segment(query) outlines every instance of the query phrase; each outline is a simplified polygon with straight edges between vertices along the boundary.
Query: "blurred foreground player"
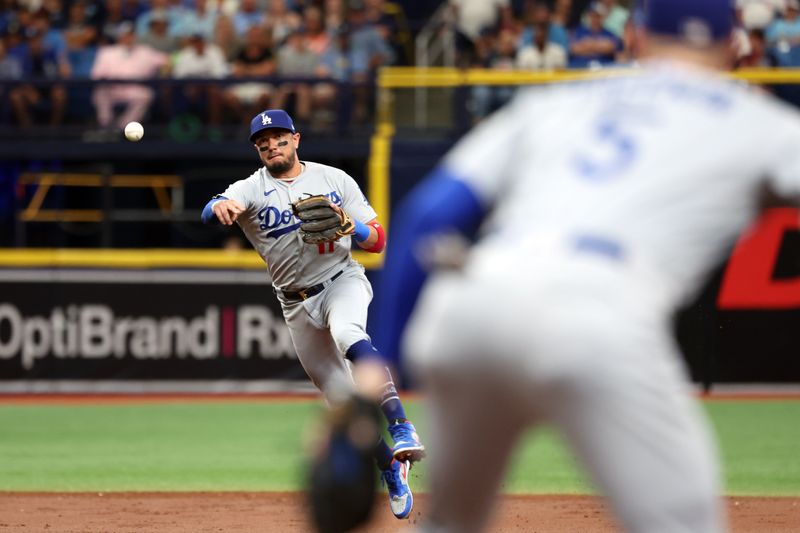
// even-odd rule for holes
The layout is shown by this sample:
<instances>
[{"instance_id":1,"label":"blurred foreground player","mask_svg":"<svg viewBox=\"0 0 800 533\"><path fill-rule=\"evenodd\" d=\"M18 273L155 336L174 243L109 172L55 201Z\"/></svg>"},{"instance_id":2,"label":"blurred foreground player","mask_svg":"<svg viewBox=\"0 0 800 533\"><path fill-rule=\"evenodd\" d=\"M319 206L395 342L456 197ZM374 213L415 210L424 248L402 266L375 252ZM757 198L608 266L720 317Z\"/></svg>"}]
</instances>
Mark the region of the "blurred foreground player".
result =
<instances>
[{"instance_id":1,"label":"blurred foreground player","mask_svg":"<svg viewBox=\"0 0 800 533\"><path fill-rule=\"evenodd\" d=\"M298 159L300 137L289 114L280 109L261 112L251 120L250 138L264 165L249 177L231 184L225 191L208 202L202 214L204 223L238 224L268 267L299 361L313 382L323 393L330 406L334 407L352 392L353 382L348 361L376 353L366 330L367 309L372 297L372 288L364 273L364 268L351 257L351 239L366 252L379 253L384 249L384 233L376 214L352 177L337 168ZM410 464L424 456L424 448L406 415L389 371L383 368L381 408L389 423L388 430L394 441L393 449L376 436L370 446L388 490L391 510L397 518L407 518L412 509L413 499L407 480ZM297 217L302 212L334 218L335 228L317 228L305 225ZM345 460L343 468L348 471L350 465ZM362 463L351 463L356 469Z\"/></svg>"},{"instance_id":2,"label":"blurred foreground player","mask_svg":"<svg viewBox=\"0 0 800 533\"><path fill-rule=\"evenodd\" d=\"M390 359L400 352L424 388L430 408L430 514L423 530L438 533L469 533L485 529L509 459L524 430L549 423L560 432L609 503L622 529L633 532L712 533L726 531L716 444L692 391L672 334L671 319L676 308L699 289L710 271L723 261L734 240L758 212L759 192L767 188L787 196L800 191L800 119L794 109L719 75L727 66L732 10L728 0L648 0L640 8L636 38L645 69L630 76L529 90L490 118L460 142L433 173L404 200L396 215L384 273L382 329L375 339ZM478 239L466 250L462 269L435 271L425 283L429 262L441 263L441 245L458 234ZM357 377L369 375L369 366L357 368Z\"/></svg>"}]
</instances>

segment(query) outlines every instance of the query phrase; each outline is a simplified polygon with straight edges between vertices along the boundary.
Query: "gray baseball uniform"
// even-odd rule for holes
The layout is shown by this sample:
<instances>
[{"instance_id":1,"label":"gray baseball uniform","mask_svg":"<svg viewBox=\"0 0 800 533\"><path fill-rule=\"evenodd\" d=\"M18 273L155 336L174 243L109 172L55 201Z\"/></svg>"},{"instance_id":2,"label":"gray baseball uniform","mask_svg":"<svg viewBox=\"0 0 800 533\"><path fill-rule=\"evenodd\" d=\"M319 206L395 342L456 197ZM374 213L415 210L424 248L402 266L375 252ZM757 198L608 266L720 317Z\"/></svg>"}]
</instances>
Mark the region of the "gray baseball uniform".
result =
<instances>
[{"instance_id":1,"label":"gray baseball uniform","mask_svg":"<svg viewBox=\"0 0 800 533\"><path fill-rule=\"evenodd\" d=\"M302 162L305 170L291 182L273 178L264 166L247 178L231 184L221 196L238 202L247 210L236 219L246 236L267 265L300 361L310 378L326 395L330 394L332 385L336 383L349 388L351 381L348 367L342 355L354 343L369 338L366 332L367 309L372 297L372 290L363 268L351 256L351 237L345 237L336 242L314 245L303 243L298 231L299 222L292 214L290 203L308 195L323 194L362 224L378 217L352 177L339 169L312 162ZM304 300L286 298L284 292L296 292L319 284L326 284L325 290L313 297Z\"/></svg>"}]
</instances>

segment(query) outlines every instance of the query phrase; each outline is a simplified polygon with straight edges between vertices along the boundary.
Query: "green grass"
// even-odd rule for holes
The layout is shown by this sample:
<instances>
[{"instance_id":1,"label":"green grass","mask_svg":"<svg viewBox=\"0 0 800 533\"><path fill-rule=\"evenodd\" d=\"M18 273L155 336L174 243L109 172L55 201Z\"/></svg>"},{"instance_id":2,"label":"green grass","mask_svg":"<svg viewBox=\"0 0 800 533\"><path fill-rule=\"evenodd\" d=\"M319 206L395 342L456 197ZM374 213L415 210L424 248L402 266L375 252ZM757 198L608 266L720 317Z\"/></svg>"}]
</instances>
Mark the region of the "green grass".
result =
<instances>
[{"instance_id":1,"label":"green grass","mask_svg":"<svg viewBox=\"0 0 800 533\"><path fill-rule=\"evenodd\" d=\"M718 436L726 479L726 489L729 494L748 495L800 495L800 401L764 402L723 402L706 404Z\"/></svg>"},{"instance_id":2,"label":"green grass","mask_svg":"<svg viewBox=\"0 0 800 533\"><path fill-rule=\"evenodd\" d=\"M299 490L302 486L306 433L320 410L315 402L290 402L282 403L173 403L130 405L0 405L0 490L7 491L228 491ZM721 442L728 494L800 495L800 401L767 402L727 402L706 404ZM503 490L516 493L586 493L592 490L556 436L548 430L529 436L516 454ZM424 436L425 419L421 404L412 403L407 407ZM415 486L425 490L425 460L412 471Z\"/></svg>"}]
</instances>

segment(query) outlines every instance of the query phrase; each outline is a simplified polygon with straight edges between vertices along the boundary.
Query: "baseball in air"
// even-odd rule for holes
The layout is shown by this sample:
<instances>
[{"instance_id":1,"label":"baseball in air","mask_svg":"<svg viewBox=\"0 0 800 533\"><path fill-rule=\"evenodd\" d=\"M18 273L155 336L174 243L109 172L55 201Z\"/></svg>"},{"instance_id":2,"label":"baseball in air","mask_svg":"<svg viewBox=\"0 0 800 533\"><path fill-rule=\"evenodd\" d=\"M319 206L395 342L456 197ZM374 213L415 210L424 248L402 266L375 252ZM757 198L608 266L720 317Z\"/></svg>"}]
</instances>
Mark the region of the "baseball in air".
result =
<instances>
[{"instance_id":1,"label":"baseball in air","mask_svg":"<svg viewBox=\"0 0 800 533\"><path fill-rule=\"evenodd\" d=\"M143 137L144 133L144 129L141 123L137 122L130 122L125 126L124 133L126 138L130 141L134 142L138 141Z\"/></svg>"}]
</instances>

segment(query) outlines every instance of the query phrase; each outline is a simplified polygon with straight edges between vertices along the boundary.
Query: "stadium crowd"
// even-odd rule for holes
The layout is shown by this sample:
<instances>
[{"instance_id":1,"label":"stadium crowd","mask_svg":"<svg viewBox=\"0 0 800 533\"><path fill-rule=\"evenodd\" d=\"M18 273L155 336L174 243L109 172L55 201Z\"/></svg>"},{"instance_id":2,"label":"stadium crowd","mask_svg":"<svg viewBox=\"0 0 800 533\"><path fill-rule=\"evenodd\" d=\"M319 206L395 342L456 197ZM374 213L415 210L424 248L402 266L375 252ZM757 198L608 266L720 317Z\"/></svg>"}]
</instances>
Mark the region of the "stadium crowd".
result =
<instances>
[{"instance_id":1,"label":"stadium crowd","mask_svg":"<svg viewBox=\"0 0 800 533\"><path fill-rule=\"evenodd\" d=\"M371 82L377 69L385 65L414 65L412 41L416 26L410 28L404 15L404 2L381 0L0 0L0 81L12 82L0 86L0 122L25 128L42 124L58 125L67 120L115 132L131 120L141 121L149 114L173 117L187 111L211 126L248 120L256 111L269 107L288 107L299 123L324 127L336 119L336 107L342 103L342 86L349 87L349 118L358 123L368 120L372 106ZM447 0L455 36L457 65L464 68L487 68L508 70L586 68L592 69L631 64L629 0ZM740 66L800 66L800 3L796 0L737 0L737 55ZM471 101L475 115L481 117L507 100L513 91L508 87L474 87ZM87 89L87 85L63 84L64 80L144 80L169 79L198 81L156 86L139 83L99 83Z\"/></svg>"},{"instance_id":2,"label":"stadium crowd","mask_svg":"<svg viewBox=\"0 0 800 533\"><path fill-rule=\"evenodd\" d=\"M307 0L149 0L53 0L27 1L3 0L0 4L0 79L19 82L8 86L7 102L11 112L2 117L29 128L44 109L47 123L58 126L66 117L69 106L79 106L70 116L86 117L87 111L101 128L119 128L131 120L141 121L148 112L158 112L157 101L166 113L175 113L191 107L213 126L228 118L248 121L257 110L290 104L300 123L330 120L328 112L336 96L336 82L366 84L378 67L406 60L402 12L384 0ZM134 83L97 84L88 96L85 86L64 88L63 80L143 80L166 78L199 80L155 90L152 86ZM367 119L369 100L357 91L353 113L355 120ZM229 79L229 84L201 83L213 79ZM331 83L313 83L322 79Z\"/></svg>"}]
</instances>

